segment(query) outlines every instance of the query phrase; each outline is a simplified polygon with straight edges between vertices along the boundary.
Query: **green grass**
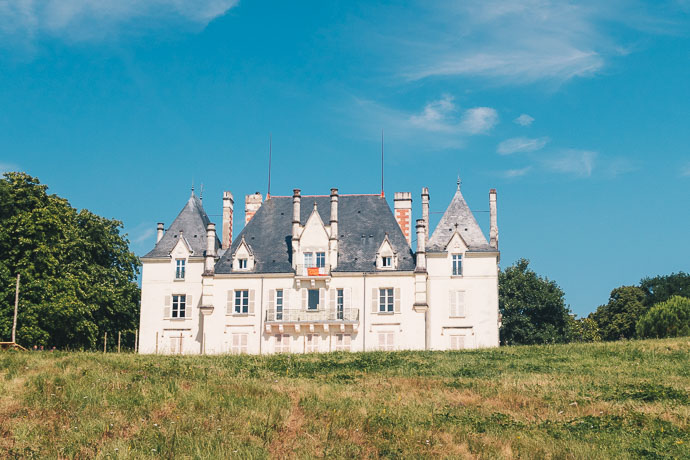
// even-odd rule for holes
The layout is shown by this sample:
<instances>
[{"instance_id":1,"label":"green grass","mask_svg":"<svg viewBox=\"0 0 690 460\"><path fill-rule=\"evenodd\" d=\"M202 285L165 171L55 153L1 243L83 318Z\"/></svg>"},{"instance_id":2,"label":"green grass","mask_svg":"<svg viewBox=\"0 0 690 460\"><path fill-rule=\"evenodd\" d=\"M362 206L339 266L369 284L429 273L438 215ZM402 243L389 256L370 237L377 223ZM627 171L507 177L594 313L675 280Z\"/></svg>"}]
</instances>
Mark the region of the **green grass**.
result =
<instances>
[{"instance_id":1,"label":"green grass","mask_svg":"<svg viewBox=\"0 0 690 460\"><path fill-rule=\"evenodd\" d=\"M559 459L622 458L690 458L690 338L612 343L517 347L461 352L340 353L316 355L234 356L141 356L122 354L50 352L0 353L0 458L320 458L374 458L555 458Z\"/></svg>"}]
</instances>

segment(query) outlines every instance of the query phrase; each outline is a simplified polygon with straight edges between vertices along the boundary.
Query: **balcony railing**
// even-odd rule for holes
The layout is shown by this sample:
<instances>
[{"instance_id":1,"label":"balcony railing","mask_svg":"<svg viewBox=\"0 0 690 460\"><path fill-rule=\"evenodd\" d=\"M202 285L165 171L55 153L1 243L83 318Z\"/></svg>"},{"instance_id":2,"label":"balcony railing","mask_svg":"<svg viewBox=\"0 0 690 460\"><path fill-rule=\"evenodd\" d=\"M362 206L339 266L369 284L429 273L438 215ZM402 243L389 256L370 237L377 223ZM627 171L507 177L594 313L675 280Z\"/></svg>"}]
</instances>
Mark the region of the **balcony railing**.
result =
<instances>
[{"instance_id":1,"label":"balcony railing","mask_svg":"<svg viewBox=\"0 0 690 460\"><path fill-rule=\"evenodd\" d=\"M281 311L273 309L266 310L266 322L289 322L293 323L302 322L358 322L359 318L359 310L354 308L346 308L342 309L324 309L316 310L294 309L285 309Z\"/></svg>"},{"instance_id":2,"label":"balcony railing","mask_svg":"<svg viewBox=\"0 0 690 460\"><path fill-rule=\"evenodd\" d=\"M301 264L296 266L296 275L303 277L322 277L330 275L330 267L327 263L324 267L309 266Z\"/></svg>"}]
</instances>

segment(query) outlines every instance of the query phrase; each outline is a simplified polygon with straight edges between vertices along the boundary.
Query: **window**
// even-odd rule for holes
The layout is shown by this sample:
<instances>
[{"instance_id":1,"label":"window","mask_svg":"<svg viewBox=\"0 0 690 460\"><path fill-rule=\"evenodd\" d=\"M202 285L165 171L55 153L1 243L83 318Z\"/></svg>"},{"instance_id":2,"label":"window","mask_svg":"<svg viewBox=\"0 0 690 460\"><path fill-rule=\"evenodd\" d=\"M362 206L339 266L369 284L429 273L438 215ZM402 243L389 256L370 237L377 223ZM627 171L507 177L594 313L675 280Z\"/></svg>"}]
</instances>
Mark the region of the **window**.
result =
<instances>
[{"instance_id":1,"label":"window","mask_svg":"<svg viewBox=\"0 0 690 460\"><path fill-rule=\"evenodd\" d=\"M275 340L275 353L290 353L290 334L277 334L274 336Z\"/></svg>"},{"instance_id":2,"label":"window","mask_svg":"<svg viewBox=\"0 0 690 460\"><path fill-rule=\"evenodd\" d=\"M234 314L248 314L249 308L249 290L235 290L235 303Z\"/></svg>"},{"instance_id":3,"label":"window","mask_svg":"<svg viewBox=\"0 0 690 460\"><path fill-rule=\"evenodd\" d=\"M184 279L185 277L185 270L186 260L184 259L176 259L176 264L175 279Z\"/></svg>"},{"instance_id":4,"label":"window","mask_svg":"<svg viewBox=\"0 0 690 460\"><path fill-rule=\"evenodd\" d=\"M394 344L395 336L395 332L378 332L378 349L384 351L391 351L395 350L395 342Z\"/></svg>"},{"instance_id":5,"label":"window","mask_svg":"<svg viewBox=\"0 0 690 460\"><path fill-rule=\"evenodd\" d=\"M175 353L177 353L182 354L183 338L181 333L179 336L176 336L170 337L170 352L174 354Z\"/></svg>"},{"instance_id":6,"label":"window","mask_svg":"<svg viewBox=\"0 0 690 460\"><path fill-rule=\"evenodd\" d=\"M394 290L391 288L384 288L379 290L379 312L394 312Z\"/></svg>"},{"instance_id":7,"label":"window","mask_svg":"<svg viewBox=\"0 0 690 460\"><path fill-rule=\"evenodd\" d=\"M305 352L308 353L319 352L319 334L307 334L305 337Z\"/></svg>"},{"instance_id":8,"label":"window","mask_svg":"<svg viewBox=\"0 0 690 460\"><path fill-rule=\"evenodd\" d=\"M350 351L351 341L351 334L336 334L336 344L335 351Z\"/></svg>"},{"instance_id":9,"label":"window","mask_svg":"<svg viewBox=\"0 0 690 460\"><path fill-rule=\"evenodd\" d=\"M449 296L450 296L450 300L449 317L465 317L465 291L450 291Z\"/></svg>"},{"instance_id":10,"label":"window","mask_svg":"<svg viewBox=\"0 0 690 460\"><path fill-rule=\"evenodd\" d=\"M462 274L462 255L460 254L453 254L452 257L452 272L453 276L461 276Z\"/></svg>"},{"instance_id":11,"label":"window","mask_svg":"<svg viewBox=\"0 0 690 460\"><path fill-rule=\"evenodd\" d=\"M336 296L336 315L337 320L343 320L344 318L344 289L337 289Z\"/></svg>"},{"instance_id":12,"label":"window","mask_svg":"<svg viewBox=\"0 0 690 460\"><path fill-rule=\"evenodd\" d=\"M316 255L316 267L322 268L325 267L325 252L317 252Z\"/></svg>"},{"instance_id":13,"label":"window","mask_svg":"<svg viewBox=\"0 0 690 460\"><path fill-rule=\"evenodd\" d=\"M173 295L172 312L172 318L185 318L186 308L186 295Z\"/></svg>"},{"instance_id":14,"label":"window","mask_svg":"<svg viewBox=\"0 0 690 460\"><path fill-rule=\"evenodd\" d=\"M282 289L280 290L276 290L276 320L279 321L283 319L283 291Z\"/></svg>"},{"instance_id":15,"label":"window","mask_svg":"<svg viewBox=\"0 0 690 460\"><path fill-rule=\"evenodd\" d=\"M239 354L243 353L246 354L248 350L247 349L248 333L232 333L232 339L231 352L234 354Z\"/></svg>"},{"instance_id":16,"label":"window","mask_svg":"<svg viewBox=\"0 0 690 460\"><path fill-rule=\"evenodd\" d=\"M307 306L308 310L317 310L319 306L319 289L309 289L308 292L308 302Z\"/></svg>"},{"instance_id":17,"label":"window","mask_svg":"<svg viewBox=\"0 0 690 460\"><path fill-rule=\"evenodd\" d=\"M238 268L241 269L247 269L248 265L247 264L248 260L245 258L241 258L239 259L238 260Z\"/></svg>"},{"instance_id":18,"label":"window","mask_svg":"<svg viewBox=\"0 0 690 460\"><path fill-rule=\"evenodd\" d=\"M464 349L465 347L465 339L464 335L450 335L450 349L453 350L457 350Z\"/></svg>"},{"instance_id":19,"label":"window","mask_svg":"<svg viewBox=\"0 0 690 460\"><path fill-rule=\"evenodd\" d=\"M382 267L385 268L391 268L392 266L392 257L390 256L386 256L382 257Z\"/></svg>"},{"instance_id":20,"label":"window","mask_svg":"<svg viewBox=\"0 0 690 460\"><path fill-rule=\"evenodd\" d=\"M307 267L314 267L314 260L313 253L309 252L310 253L304 253L304 265Z\"/></svg>"}]
</instances>

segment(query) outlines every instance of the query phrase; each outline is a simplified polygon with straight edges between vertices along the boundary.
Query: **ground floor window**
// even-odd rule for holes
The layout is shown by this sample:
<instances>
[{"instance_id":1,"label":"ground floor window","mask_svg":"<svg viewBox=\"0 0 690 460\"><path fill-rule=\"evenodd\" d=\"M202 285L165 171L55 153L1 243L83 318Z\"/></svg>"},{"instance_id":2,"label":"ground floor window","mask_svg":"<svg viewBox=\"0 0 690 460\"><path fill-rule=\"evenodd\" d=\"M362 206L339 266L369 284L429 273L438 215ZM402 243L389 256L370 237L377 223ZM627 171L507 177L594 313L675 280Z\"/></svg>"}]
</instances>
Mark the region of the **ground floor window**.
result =
<instances>
[{"instance_id":1,"label":"ground floor window","mask_svg":"<svg viewBox=\"0 0 690 460\"><path fill-rule=\"evenodd\" d=\"M395 350L395 332L378 332L378 349L385 351L391 351Z\"/></svg>"},{"instance_id":2,"label":"ground floor window","mask_svg":"<svg viewBox=\"0 0 690 460\"><path fill-rule=\"evenodd\" d=\"M320 336L317 334L307 334L305 337L305 352L308 353L318 352L319 348Z\"/></svg>"},{"instance_id":3,"label":"ground floor window","mask_svg":"<svg viewBox=\"0 0 690 460\"><path fill-rule=\"evenodd\" d=\"M233 333L232 336L231 353L236 354L247 353L248 351L247 347L248 339L248 333Z\"/></svg>"},{"instance_id":4,"label":"ground floor window","mask_svg":"<svg viewBox=\"0 0 690 460\"><path fill-rule=\"evenodd\" d=\"M180 334L179 336L174 336L170 337L170 352L174 354L181 354L183 349L183 338Z\"/></svg>"},{"instance_id":5,"label":"ground floor window","mask_svg":"<svg viewBox=\"0 0 690 460\"><path fill-rule=\"evenodd\" d=\"M453 350L457 350L464 349L465 347L465 336L463 335L450 335L450 349Z\"/></svg>"},{"instance_id":6,"label":"ground floor window","mask_svg":"<svg viewBox=\"0 0 690 460\"><path fill-rule=\"evenodd\" d=\"M290 353L290 334L277 334L274 336L275 342L275 353Z\"/></svg>"},{"instance_id":7,"label":"ground floor window","mask_svg":"<svg viewBox=\"0 0 690 460\"><path fill-rule=\"evenodd\" d=\"M350 351L351 347L351 334L336 334L335 338L336 340L335 351Z\"/></svg>"}]
</instances>

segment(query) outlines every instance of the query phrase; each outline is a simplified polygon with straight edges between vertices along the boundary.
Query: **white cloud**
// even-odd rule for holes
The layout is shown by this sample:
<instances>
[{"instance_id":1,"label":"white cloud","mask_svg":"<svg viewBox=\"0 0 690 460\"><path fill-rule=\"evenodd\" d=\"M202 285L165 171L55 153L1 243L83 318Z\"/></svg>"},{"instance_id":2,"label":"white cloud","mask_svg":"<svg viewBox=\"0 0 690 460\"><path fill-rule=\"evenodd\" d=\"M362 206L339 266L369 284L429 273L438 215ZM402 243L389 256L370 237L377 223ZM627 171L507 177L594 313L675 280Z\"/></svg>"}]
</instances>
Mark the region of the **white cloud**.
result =
<instances>
[{"instance_id":1,"label":"white cloud","mask_svg":"<svg viewBox=\"0 0 690 460\"><path fill-rule=\"evenodd\" d=\"M527 174L532 169L531 165L526 167L518 169L512 169L501 172L503 176L508 178L512 178L521 177Z\"/></svg>"},{"instance_id":2,"label":"white cloud","mask_svg":"<svg viewBox=\"0 0 690 460\"><path fill-rule=\"evenodd\" d=\"M158 24L163 21L183 21L203 26L237 4L238 0L0 0L0 33L16 36L27 39L43 34L78 40L97 38L118 33L118 27L136 21L148 20Z\"/></svg>"},{"instance_id":3,"label":"white cloud","mask_svg":"<svg viewBox=\"0 0 690 460\"><path fill-rule=\"evenodd\" d=\"M457 110L453 101L453 97L445 94L440 100L431 102L426 105L421 114L410 116L410 123L424 129L432 131L448 131L453 129L447 123L448 118L452 116Z\"/></svg>"},{"instance_id":4,"label":"white cloud","mask_svg":"<svg viewBox=\"0 0 690 460\"><path fill-rule=\"evenodd\" d=\"M520 125L523 126L529 126L534 122L534 118L527 114L522 114L514 120L515 123Z\"/></svg>"},{"instance_id":5,"label":"white cloud","mask_svg":"<svg viewBox=\"0 0 690 460\"><path fill-rule=\"evenodd\" d=\"M558 154L552 157L544 159L543 163L546 169L555 172L569 174L582 177L590 177L594 168L597 152L585 150L568 149L562 151Z\"/></svg>"},{"instance_id":6,"label":"white cloud","mask_svg":"<svg viewBox=\"0 0 690 460\"><path fill-rule=\"evenodd\" d=\"M135 237L134 236L133 243L140 244L153 237L155 232L152 226L147 227L147 228L142 230L140 225L136 230L139 234Z\"/></svg>"},{"instance_id":7,"label":"white cloud","mask_svg":"<svg viewBox=\"0 0 690 460\"><path fill-rule=\"evenodd\" d=\"M503 141L498 145L497 150L498 154L504 155L521 152L530 152L540 150L546 145L549 140L548 137L535 138L515 137Z\"/></svg>"},{"instance_id":8,"label":"white cloud","mask_svg":"<svg viewBox=\"0 0 690 460\"><path fill-rule=\"evenodd\" d=\"M465 111L459 125L462 131L471 134L481 134L486 133L492 129L498 122L498 114L495 109L488 107L476 107Z\"/></svg>"}]
</instances>

